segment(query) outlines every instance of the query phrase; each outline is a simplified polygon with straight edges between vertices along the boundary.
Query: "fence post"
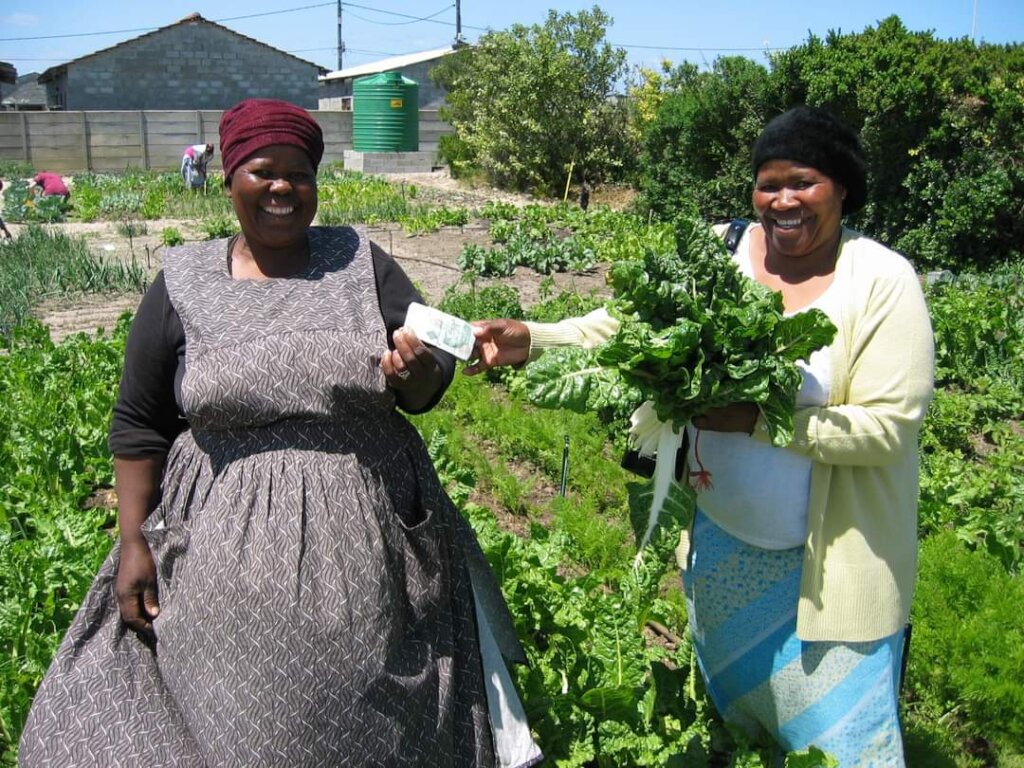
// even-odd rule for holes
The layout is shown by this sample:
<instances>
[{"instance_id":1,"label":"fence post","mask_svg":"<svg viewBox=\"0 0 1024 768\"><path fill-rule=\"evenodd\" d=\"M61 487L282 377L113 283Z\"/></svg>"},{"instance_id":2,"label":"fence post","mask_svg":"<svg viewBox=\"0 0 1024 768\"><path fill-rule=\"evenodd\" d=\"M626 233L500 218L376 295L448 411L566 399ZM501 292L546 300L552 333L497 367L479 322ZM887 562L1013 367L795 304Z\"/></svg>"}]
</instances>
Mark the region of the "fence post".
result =
<instances>
[{"instance_id":1,"label":"fence post","mask_svg":"<svg viewBox=\"0 0 1024 768\"><path fill-rule=\"evenodd\" d=\"M89 145L89 136L87 114L84 110L80 112L82 121L83 151L85 171L92 172Z\"/></svg>"},{"instance_id":2,"label":"fence post","mask_svg":"<svg viewBox=\"0 0 1024 768\"><path fill-rule=\"evenodd\" d=\"M142 157L142 166L143 170L149 170L149 157L146 131L145 110L139 110L139 134Z\"/></svg>"},{"instance_id":3,"label":"fence post","mask_svg":"<svg viewBox=\"0 0 1024 768\"><path fill-rule=\"evenodd\" d=\"M202 115L201 111L197 110L196 113L196 136L195 143L198 144L203 142L203 128Z\"/></svg>"},{"instance_id":4,"label":"fence post","mask_svg":"<svg viewBox=\"0 0 1024 768\"><path fill-rule=\"evenodd\" d=\"M27 116L25 112L21 112L20 122L22 134L23 155L23 159L26 164L30 164L30 159L27 124Z\"/></svg>"}]
</instances>

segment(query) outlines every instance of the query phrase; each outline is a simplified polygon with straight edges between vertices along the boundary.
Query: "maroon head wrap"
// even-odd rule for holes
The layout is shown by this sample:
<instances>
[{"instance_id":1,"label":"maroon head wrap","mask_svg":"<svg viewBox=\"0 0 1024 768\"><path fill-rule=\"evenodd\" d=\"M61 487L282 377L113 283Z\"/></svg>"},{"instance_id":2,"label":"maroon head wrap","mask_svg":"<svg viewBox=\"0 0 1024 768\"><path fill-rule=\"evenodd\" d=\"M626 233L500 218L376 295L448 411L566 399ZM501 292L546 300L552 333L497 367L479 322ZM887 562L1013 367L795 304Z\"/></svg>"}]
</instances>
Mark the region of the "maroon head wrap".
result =
<instances>
[{"instance_id":1,"label":"maroon head wrap","mask_svg":"<svg viewBox=\"0 0 1024 768\"><path fill-rule=\"evenodd\" d=\"M277 144L286 144L299 147L309 156L315 170L322 158L324 147L321 128L306 110L281 99L245 99L223 113L219 127L221 155L225 178L230 178L239 165L253 153L264 147Z\"/></svg>"}]
</instances>

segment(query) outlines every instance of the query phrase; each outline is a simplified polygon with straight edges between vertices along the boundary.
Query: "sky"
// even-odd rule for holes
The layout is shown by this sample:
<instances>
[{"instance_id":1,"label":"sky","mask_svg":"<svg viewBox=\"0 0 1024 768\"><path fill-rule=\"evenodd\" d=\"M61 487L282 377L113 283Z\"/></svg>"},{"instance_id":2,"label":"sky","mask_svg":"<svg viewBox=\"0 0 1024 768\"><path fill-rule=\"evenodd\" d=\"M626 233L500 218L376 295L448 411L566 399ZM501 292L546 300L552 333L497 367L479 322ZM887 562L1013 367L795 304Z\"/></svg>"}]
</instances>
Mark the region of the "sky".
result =
<instances>
[{"instance_id":1,"label":"sky","mask_svg":"<svg viewBox=\"0 0 1024 768\"><path fill-rule=\"evenodd\" d=\"M766 65L765 51L789 48L804 43L810 34L823 36L832 30L848 33L860 32L891 15L898 15L910 31L931 31L939 39L964 38L998 44L1024 42L1024 18L1020 0L816 0L783 3L719 0L676 2L669 0L594 0L574 4L544 0L461 0L462 38L472 43L488 30L543 23L551 7L566 13L599 6L614 19L606 38L627 51L629 65L657 68L664 58L676 63L686 60L705 68L722 55L744 55ZM38 72L174 23L194 12L233 30L331 70L338 69L338 0L159 0L0 0L0 60L13 64L20 74ZM342 0L343 67L369 63L388 56L429 50L452 44L456 33L456 0Z\"/></svg>"}]
</instances>

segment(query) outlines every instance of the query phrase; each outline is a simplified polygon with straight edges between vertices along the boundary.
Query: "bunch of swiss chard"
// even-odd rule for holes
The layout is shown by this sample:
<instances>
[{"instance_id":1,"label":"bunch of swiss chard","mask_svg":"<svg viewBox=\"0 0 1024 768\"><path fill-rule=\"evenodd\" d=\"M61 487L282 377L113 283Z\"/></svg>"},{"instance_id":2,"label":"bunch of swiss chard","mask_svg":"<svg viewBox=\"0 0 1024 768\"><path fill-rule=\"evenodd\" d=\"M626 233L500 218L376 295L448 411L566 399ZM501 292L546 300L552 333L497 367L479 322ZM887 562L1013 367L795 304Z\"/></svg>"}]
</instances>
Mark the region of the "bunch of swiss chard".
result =
<instances>
[{"instance_id":1,"label":"bunch of swiss chard","mask_svg":"<svg viewBox=\"0 0 1024 768\"><path fill-rule=\"evenodd\" d=\"M653 480L630 495L649 510L630 509L639 535L641 519L648 520L640 548L650 541L662 509L673 514L677 524L685 524L695 499L692 489L672 483L675 457L683 428L692 418L717 407L746 402L756 404L773 443L780 446L792 440L795 400L802 376L795 363L832 341L836 329L821 310L813 309L786 317L780 295L741 274L714 230L699 220L683 217L676 222L676 253L648 250L637 258L616 262L608 276L615 296L606 309L620 323L616 333L596 349L560 348L549 351L527 369L527 387L532 401L540 406L586 411L649 401L661 425L657 440L658 463Z\"/></svg>"}]
</instances>

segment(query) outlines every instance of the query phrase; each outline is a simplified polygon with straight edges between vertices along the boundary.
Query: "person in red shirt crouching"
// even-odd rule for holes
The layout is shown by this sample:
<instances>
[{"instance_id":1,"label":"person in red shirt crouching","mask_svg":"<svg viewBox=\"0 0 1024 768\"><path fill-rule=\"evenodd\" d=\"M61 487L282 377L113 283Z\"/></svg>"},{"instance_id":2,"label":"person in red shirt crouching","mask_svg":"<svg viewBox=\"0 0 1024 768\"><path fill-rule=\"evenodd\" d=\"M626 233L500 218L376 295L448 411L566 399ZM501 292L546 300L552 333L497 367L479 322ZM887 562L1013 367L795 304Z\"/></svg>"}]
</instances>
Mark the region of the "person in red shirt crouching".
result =
<instances>
[{"instance_id":1,"label":"person in red shirt crouching","mask_svg":"<svg viewBox=\"0 0 1024 768\"><path fill-rule=\"evenodd\" d=\"M59 174L50 172L40 172L32 179L35 184L34 194L46 196L62 196L66 201L70 196L70 192L62 177Z\"/></svg>"}]
</instances>

